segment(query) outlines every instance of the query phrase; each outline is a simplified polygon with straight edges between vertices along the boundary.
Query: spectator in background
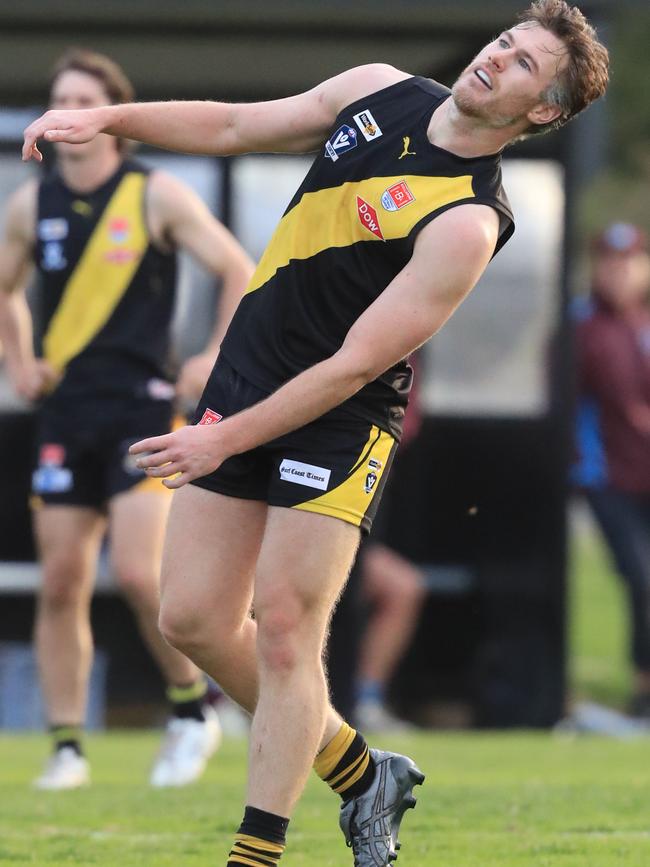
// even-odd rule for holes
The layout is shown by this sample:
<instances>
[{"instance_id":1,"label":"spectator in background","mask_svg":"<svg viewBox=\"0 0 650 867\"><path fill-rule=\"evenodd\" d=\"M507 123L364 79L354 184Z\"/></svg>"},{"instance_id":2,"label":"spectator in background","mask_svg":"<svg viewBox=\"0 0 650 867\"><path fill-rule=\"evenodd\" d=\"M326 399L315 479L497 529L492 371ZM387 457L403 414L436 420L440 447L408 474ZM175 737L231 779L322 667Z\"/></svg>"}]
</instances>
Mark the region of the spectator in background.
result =
<instances>
[{"instance_id":1,"label":"spectator in background","mask_svg":"<svg viewBox=\"0 0 650 867\"><path fill-rule=\"evenodd\" d=\"M163 640L158 630L160 557L170 494L160 481L148 479L128 453L129 445L144 437L171 430L174 397L197 400L210 372L225 328L252 272L251 262L235 240L188 187L162 172L151 171L125 154L125 141L101 135L89 144L56 144L57 167L46 177L20 186L8 204L5 236L0 247L0 336L5 348L7 369L18 394L38 402L38 461L33 477L33 493L38 502L34 522L43 575L35 624L36 651L54 752L36 786L47 789L74 788L90 781L81 741L92 655L90 602L101 541L108 524L113 572L137 619L141 633L167 682L171 713L167 736L151 775L154 786L184 785L199 776L219 737L218 719L205 703L206 679L190 660ZM168 358L176 278L176 250L186 249L223 282L215 329L204 352L184 362L175 390ZM60 108L86 108L132 100L132 88L121 69L104 55L75 50L62 58L53 73L50 104ZM34 263L41 279L44 334L38 357L33 356L30 324L19 314L25 281Z\"/></svg>"},{"instance_id":2,"label":"spectator in background","mask_svg":"<svg viewBox=\"0 0 650 867\"><path fill-rule=\"evenodd\" d=\"M362 545L358 556L361 575L361 592L369 608L368 620L360 643L358 671L358 687L355 719L359 727L369 732L406 729L409 725L393 715L387 704L387 692L392 678L412 639L426 594L426 584L421 569L390 546L388 533L394 480L399 474L400 461L409 445L416 438L421 426L421 415L415 378L405 419L401 449L396 458L392 474L389 479L372 533ZM417 365L412 357L411 363L417 373Z\"/></svg>"},{"instance_id":3,"label":"spectator in background","mask_svg":"<svg viewBox=\"0 0 650 867\"><path fill-rule=\"evenodd\" d=\"M646 236L637 226L616 222L596 238L593 247L592 293L588 307L580 312L576 329L579 392L578 433L579 459L574 478L582 488L603 534L627 591L631 629L631 657L635 672L635 685L630 712L650 720L650 311L647 303L650 286L650 258Z\"/></svg>"}]
</instances>

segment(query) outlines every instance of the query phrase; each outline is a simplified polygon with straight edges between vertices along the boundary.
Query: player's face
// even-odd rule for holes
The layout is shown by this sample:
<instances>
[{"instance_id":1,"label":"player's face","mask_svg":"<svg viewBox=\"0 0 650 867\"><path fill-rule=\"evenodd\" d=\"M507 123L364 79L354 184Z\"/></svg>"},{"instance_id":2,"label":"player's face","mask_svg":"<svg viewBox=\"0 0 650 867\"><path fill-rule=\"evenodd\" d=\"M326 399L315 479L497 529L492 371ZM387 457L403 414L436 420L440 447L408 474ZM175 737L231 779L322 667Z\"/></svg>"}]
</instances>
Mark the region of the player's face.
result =
<instances>
[{"instance_id":1,"label":"player's face","mask_svg":"<svg viewBox=\"0 0 650 867\"><path fill-rule=\"evenodd\" d=\"M93 76L79 70L67 70L56 78L50 96L50 109L84 109L105 106L111 102L108 94L99 80ZM82 144L56 143L55 147L57 154L67 159L86 158L90 155L103 152L108 146L115 147L114 138L112 145L110 136L100 135L90 142Z\"/></svg>"},{"instance_id":2,"label":"player's face","mask_svg":"<svg viewBox=\"0 0 650 867\"><path fill-rule=\"evenodd\" d=\"M526 128L531 122L551 122L559 113L556 107L547 105L541 96L567 62L567 52L564 43L551 32L537 25L520 25L502 33L478 54L457 80L452 89L454 101L462 113L480 120L495 128L511 126Z\"/></svg>"}]
</instances>

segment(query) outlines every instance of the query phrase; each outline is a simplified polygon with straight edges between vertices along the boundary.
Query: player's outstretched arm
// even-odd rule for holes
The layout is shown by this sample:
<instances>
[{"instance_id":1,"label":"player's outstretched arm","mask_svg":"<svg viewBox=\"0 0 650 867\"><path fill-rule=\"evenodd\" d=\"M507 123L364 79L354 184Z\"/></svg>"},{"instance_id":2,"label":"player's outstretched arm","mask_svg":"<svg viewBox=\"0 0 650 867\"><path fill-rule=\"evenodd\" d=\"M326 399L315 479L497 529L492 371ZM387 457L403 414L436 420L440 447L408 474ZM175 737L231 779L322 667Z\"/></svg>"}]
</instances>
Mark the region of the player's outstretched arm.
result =
<instances>
[{"instance_id":1,"label":"player's outstretched arm","mask_svg":"<svg viewBox=\"0 0 650 867\"><path fill-rule=\"evenodd\" d=\"M408 76L385 64L371 64L344 72L304 93L283 99L265 102L231 104L207 101L144 103L123 104L82 110L50 110L27 127L24 134L23 159L42 159L37 141L81 143L88 141L101 132L175 151L216 155L225 155L252 152L309 152L321 145L340 110L357 99Z\"/></svg>"},{"instance_id":2,"label":"player's outstretched arm","mask_svg":"<svg viewBox=\"0 0 650 867\"><path fill-rule=\"evenodd\" d=\"M480 205L462 205L442 214L421 231L411 260L380 296L352 326L340 350L328 359L301 373L263 401L215 425L186 427L175 433L142 441L131 448L131 453L144 455L138 462L153 477L164 477L167 487L176 488L215 469L229 456L247 451L312 421L344 401L419 346L439 330L477 282L493 254L498 234L498 216L492 208Z\"/></svg>"}]
</instances>

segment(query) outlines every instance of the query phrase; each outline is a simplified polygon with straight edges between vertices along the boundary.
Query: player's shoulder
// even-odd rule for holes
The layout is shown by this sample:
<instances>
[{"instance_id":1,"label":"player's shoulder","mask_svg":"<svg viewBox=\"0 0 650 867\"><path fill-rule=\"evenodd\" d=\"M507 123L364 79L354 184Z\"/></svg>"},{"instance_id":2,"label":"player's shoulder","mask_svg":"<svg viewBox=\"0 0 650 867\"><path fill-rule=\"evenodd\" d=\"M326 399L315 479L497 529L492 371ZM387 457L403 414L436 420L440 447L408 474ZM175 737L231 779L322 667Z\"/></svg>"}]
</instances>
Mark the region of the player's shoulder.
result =
<instances>
[{"instance_id":1,"label":"player's shoulder","mask_svg":"<svg viewBox=\"0 0 650 867\"><path fill-rule=\"evenodd\" d=\"M328 97L339 112L347 106L395 84L413 78L412 74L398 69L390 64L380 63L371 63L351 68L329 80L321 85Z\"/></svg>"},{"instance_id":2,"label":"player's shoulder","mask_svg":"<svg viewBox=\"0 0 650 867\"><path fill-rule=\"evenodd\" d=\"M174 211L181 208L189 199L193 199L196 195L192 189L183 181L167 171L156 168L151 170L148 180L148 200L151 207Z\"/></svg>"}]
</instances>

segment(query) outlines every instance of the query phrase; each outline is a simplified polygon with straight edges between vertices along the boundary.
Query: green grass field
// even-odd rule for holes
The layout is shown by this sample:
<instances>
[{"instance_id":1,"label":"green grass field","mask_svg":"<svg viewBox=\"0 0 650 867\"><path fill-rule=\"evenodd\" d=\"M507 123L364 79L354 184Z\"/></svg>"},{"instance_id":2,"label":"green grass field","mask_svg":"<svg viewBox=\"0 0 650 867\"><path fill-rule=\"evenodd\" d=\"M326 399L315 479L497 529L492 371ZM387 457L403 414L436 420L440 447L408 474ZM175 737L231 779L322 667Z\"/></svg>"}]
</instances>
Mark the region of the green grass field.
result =
<instances>
[{"instance_id":1,"label":"green grass field","mask_svg":"<svg viewBox=\"0 0 650 867\"><path fill-rule=\"evenodd\" d=\"M410 753L428 776L415 811L407 813L402 830L403 848L397 864L403 867L637 867L650 865L650 766L647 741L616 741L591 737L570 738L547 734L431 734L400 738L381 738L377 744ZM87 790L58 794L33 792L29 787L49 749L45 737L0 737L0 865L104 865L108 867L219 867L224 866L233 831L240 821L244 794L245 742L227 739L199 785L178 791L152 791L146 784L148 769L157 746L157 735L149 733L116 733L89 738L88 751L92 762L94 785ZM583 538L574 545L571 592L571 666L573 693L622 707L630 684L625 655L625 626L620 589L610 576L600 547ZM314 777L293 820L284 864L308 867L352 865L352 858L337 827L338 799Z\"/></svg>"},{"instance_id":2,"label":"green grass field","mask_svg":"<svg viewBox=\"0 0 650 867\"><path fill-rule=\"evenodd\" d=\"M398 863L406 867L595 867L646 867L650 862L650 835L648 815L650 772L645 742L607 742L597 739L570 740L544 735L433 735L390 739L390 746L410 752L428 776L415 811L407 814L402 827L403 849ZM157 745L154 736L129 733L90 738L89 751L93 763L94 785L87 790L56 794L31 792L27 785L46 752L46 740L26 737L4 739L0 745L2 804L0 811L0 864L77 865L208 867L225 864L231 836L241 817L245 747L243 741L227 740L199 785L181 791L151 791L145 784L148 765ZM337 799L318 779L313 779L291 825L289 848L282 863L320 867L353 864L337 826Z\"/></svg>"}]
</instances>

